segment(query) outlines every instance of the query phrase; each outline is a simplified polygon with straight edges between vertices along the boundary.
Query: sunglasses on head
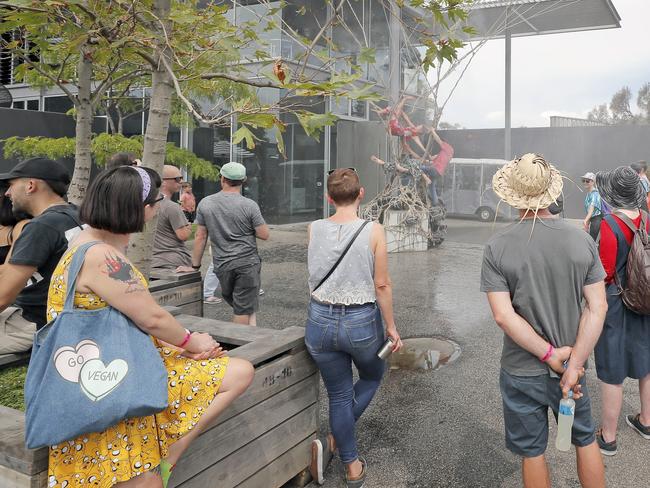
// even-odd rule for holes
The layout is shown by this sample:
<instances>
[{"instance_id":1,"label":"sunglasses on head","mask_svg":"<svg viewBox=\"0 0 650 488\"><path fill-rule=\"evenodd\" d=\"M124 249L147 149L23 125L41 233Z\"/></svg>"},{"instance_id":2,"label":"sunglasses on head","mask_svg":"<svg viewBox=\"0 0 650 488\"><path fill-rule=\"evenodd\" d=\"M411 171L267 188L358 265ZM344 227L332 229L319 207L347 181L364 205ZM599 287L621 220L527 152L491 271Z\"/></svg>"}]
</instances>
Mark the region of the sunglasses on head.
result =
<instances>
[{"instance_id":1,"label":"sunglasses on head","mask_svg":"<svg viewBox=\"0 0 650 488\"><path fill-rule=\"evenodd\" d=\"M352 167L347 167L349 168L336 168L328 171L328 175L330 175L336 171L342 169L352 170L352 171L356 173L357 172L356 168Z\"/></svg>"},{"instance_id":2,"label":"sunglasses on head","mask_svg":"<svg viewBox=\"0 0 650 488\"><path fill-rule=\"evenodd\" d=\"M183 177L181 176L177 177L162 178L164 179L162 180L173 180L179 183L182 181Z\"/></svg>"}]
</instances>

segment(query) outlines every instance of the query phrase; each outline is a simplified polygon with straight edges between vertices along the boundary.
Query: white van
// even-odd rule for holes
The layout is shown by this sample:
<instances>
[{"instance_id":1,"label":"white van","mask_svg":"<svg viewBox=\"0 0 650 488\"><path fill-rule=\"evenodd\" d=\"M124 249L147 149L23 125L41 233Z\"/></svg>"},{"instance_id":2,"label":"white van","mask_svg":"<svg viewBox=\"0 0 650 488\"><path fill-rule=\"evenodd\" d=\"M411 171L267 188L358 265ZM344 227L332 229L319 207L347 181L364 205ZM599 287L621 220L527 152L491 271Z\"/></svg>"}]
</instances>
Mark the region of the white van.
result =
<instances>
[{"instance_id":1,"label":"white van","mask_svg":"<svg viewBox=\"0 0 650 488\"><path fill-rule=\"evenodd\" d=\"M450 162L443 177L438 180L438 193L444 202L448 215L463 216L475 216L484 221L493 221L498 212L498 217L509 219L513 218L515 213L511 207L504 203L499 204L500 199L496 195L492 189L492 178L498 169L508 162L500 159L483 159L453 158Z\"/></svg>"}]
</instances>

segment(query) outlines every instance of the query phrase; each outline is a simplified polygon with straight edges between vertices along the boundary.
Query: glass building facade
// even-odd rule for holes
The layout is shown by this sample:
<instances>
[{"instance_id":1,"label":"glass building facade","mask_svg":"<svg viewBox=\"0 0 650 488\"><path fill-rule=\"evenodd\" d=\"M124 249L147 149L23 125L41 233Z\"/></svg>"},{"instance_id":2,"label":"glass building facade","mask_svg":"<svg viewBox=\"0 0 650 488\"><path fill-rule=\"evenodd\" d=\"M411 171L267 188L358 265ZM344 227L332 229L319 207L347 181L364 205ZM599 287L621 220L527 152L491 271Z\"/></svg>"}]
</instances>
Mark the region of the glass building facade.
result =
<instances>
[{"instance_id":1,"label":"glass building facade","mask_svg":"<svg viewBox=\"0 0 650 488\"><path fill-rule=\"evenodd\" d=\"M292 113L280 111L279 117L286 126L283 136L285 154L279 154L275 130L255 129L256 144L253 149L229 144L234 131L229 127L193 129L190 139L194 153L220 165L232 159L246 165L248 177L244 190L245 195L258 202L267 221L276 224L308 221L323 217L328 211L325 195L325 184L328 171L337 167L337 160L349 161L349 157L339 158L337 140L338 125L327 127L318 139L308 136ZM334 69L341 71L347 70L350 61L361 66L364 80L376 83L378 91L387 93L390 65L389 15L380 0L358 0L344 4L340 13L346 25L336 24L318 41L314 51L329 49L325 36L338 48L329 55L341 59ZM297 39L315 39L331 14L331 7L325 2L309 0L293 0L260 3L254 0L223 1L230 7L228 15L231 21L241 25L247 23L254 26L272 58L281 58L287 62L303 62L306 50ZM281 89L258 89L258 96L263 103L291 103L294 109L296 104L314 113L333 112L342 120L365 123L376 119L368 102L345 98L335 99L316 98L283 100L286 94ZM201 197L218 191L218 183L199 181L194 182L194 193ZM361 44L375 48L375 63L361 63L358 59ZM315 56L311 55L307 62L309 69L328 73L329 69ZM243 52L243 62L255 63L254 48ZM267 17L268 8L278 8L275 17Z\"/></svg>"}]
</instances>

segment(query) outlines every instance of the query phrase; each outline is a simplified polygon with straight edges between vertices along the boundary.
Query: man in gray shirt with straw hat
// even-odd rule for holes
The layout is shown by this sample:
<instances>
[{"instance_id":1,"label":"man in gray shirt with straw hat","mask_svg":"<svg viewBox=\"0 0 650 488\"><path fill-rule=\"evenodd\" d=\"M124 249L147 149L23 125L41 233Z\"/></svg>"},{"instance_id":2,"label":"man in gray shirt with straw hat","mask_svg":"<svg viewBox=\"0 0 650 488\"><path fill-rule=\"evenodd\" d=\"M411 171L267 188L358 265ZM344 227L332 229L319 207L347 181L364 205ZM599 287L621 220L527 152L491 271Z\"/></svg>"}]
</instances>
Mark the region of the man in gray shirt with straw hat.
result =
<instances>
[{"instance_id":1,"label":"man in gray shirt with straw hat","mask_svg":"<svg viewBox=\"0 0 650 488\"><path fill-rule=\"evenodd\" d=\"M260 285L261 261L258 252L256 239L269 239L269 231L256 202L241 195L242 185L246 179L246 169L241 163L229 162L220 169L222 191L204 198L198 205L195 221L198 225L195 237L192 259L192 268L199 269L208 236L211 240L214 269L222 289L222 297L234 310L233 322L248 325L256 325L256 315Z\"/></svg>"},{"instance_id":2,"label":"man in gray shirt with straw hat","mask_svg":"<svg viewBox=\"0 0 650 488\"><path fill-rule=\"evenodd\" d=\"M548 439L548 407L557 417L560 400L572 390L576 401L572 440L576 448L578 472L582 487L605 487L604 468L596 440L589 396L583 375L586 362L601 332L607 307L604 284L605 275L595 243L588 234L552 214L548 209L562 195L563 181L559 171L538 154L527 154L502 167L493 177L493 190L503 201L519 210L521 220L491 238L485 247L481 278L481 290L486 292L495 321L504 332L500 379L507 448L522 458L524 487L552 486L544 455ZM587 306L582 309L583 298Z\"/></svg>"}]
</instances>

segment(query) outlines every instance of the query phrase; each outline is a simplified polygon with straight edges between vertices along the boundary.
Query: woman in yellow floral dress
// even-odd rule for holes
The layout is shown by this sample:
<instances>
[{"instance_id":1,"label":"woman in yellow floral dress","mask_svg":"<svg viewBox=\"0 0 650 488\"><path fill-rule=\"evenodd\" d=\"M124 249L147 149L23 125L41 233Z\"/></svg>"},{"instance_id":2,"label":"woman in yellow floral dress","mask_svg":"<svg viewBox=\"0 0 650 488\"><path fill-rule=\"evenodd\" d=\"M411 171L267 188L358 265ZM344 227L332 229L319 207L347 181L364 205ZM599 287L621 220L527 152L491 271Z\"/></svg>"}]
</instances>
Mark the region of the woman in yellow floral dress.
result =
<instances>
[{"instance_id":1,"label":"woman in yellow floral dress","mask_svg":"<svg viewBox=\"0 0 650 488\"><path fill-rule=\"evenodd\" d=\"M87 434L51 447L49 453L48 488L92 487L157 488L166 485L173 467L192 440L250 385L254 372L251 363L240 359L224 357L224 351L209 334L189 333L167 312L158 305L148 292L146 280L125 256L130 233L142 231L144 224L156 214L161 179L152 169L137 167L120 167L101 173L93 182L80 209L80 217L89 227L78 235L52 275L48 299L48 321L63 309L67 284L67 269L79 245L94 241L98 243L89 249L78 277L74 302L76 307L94 309L110 305L119 310L144 331L150 334L168 371L169 407L160 413L145 417L126 419L103 432Z\"/></svg>"}]
</instances>

